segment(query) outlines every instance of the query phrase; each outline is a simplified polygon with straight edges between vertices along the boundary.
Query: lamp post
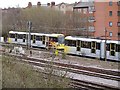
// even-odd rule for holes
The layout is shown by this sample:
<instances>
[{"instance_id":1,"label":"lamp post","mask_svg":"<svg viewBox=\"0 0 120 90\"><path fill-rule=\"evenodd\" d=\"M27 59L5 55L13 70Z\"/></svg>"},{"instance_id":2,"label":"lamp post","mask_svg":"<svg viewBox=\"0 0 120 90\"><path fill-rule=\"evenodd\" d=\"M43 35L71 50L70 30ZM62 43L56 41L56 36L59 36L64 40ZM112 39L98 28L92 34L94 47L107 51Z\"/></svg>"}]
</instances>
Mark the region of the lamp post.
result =
<instances>
[{"instance_id":1,"label":"lamp post","mask_svg":"<svg viewBox=\"0 0 120 90\"><path fill-rule=\"evenodd\" d=\"M107 60L106 57L107 56L106 53L106 47L107 35L107 31L105 27L105 43L104 47L105 53L104 52L105 56L105 62Z\"/></svg>"},{"instance_id":2,"label":"lamp post","mask_svg":"<svg viewBox=\"0 0 120 90\"><path fill-rule=\"evenodd\" d=\"M31 35L32 23L33 22L29 21L27 22L28 28L28 36L27 40L28 39L27 44L27 46L28 44L27 49L30 49L31 46ZM30 56L32 54L31 49L30 51Z\"/></svg>"}]
</instances>

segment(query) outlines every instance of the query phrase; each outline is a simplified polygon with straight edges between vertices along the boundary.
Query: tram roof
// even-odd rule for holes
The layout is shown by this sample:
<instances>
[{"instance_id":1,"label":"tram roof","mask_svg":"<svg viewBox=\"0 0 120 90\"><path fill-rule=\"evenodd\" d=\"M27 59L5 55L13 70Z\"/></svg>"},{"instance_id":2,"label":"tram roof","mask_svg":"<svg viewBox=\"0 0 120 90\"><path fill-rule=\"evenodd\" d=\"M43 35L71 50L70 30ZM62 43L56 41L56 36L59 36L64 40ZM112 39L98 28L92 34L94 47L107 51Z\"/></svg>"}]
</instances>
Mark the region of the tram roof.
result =
<instances>
[{"instance_id":1,"label":"tram roof","mask_svg":"<svg viewBox=\"0 0 120 90\"><path fill-rule=\"evenodd\" d=\"M108 40L105 42L110 43L120 44L120 41Z\"/></svg>"},{"instance_id":2,"label":"tram roof","mask_svg":"<svg viewBox=\"0 0 120 90\"><path fill-rule=\"evenodd\" d=\"M94 39L90 38L84 38L76 36L66 36L65 39L70 40L75 40L88 41L94 41L101 42L105 42L105 40ZM113 43L120 44L120 41L110 40L106 40L106 43Z\"/></svg>"},{"instance_id":3,"label":"tram roof","mask_svg":"<svg viewBox=\"0 0 120 90\"><path fill-rule=\"evenodd\" d=\"M53 37L64 36L63 34L62 34L49 34L46 36Z\"/></svg>"},{"instance_id":4,"label":"tram roof","mask_svg":"<svg viewBox=\"0 0 120 90\"><path fill-rule=\"evenodd\" d=\"M50 34L38 33L31 33L31 35L32 35L45 36L53 37L64 36L63 34ZM28 32L23 32L13 31L9 31L9 33L16 34L14 33L21 34L28 34Z\"/></svg>"},{"instance_id":5,"label":"tram roof","mask_svg":"<svg viewBox=\"0 0 120 90\"><path fill-rule=\"evenodd\" d=\"M101 40L88 38L84 38L76 36L69 36L65 37L65 39L70 40L75 40L88 41L94 41L101 42Z\"/></svg>"},{"instance_id":6,"label":"tram roof","mask_svg":"<svg viewBox=\"0 0 120 90\"><path fill-rule=\"evenodd\" d=\"M9 33L16 34L14 33L21 34L28 34L28 32L23 32L13 31L9 31Z\"/></svg>"}]
</instances>

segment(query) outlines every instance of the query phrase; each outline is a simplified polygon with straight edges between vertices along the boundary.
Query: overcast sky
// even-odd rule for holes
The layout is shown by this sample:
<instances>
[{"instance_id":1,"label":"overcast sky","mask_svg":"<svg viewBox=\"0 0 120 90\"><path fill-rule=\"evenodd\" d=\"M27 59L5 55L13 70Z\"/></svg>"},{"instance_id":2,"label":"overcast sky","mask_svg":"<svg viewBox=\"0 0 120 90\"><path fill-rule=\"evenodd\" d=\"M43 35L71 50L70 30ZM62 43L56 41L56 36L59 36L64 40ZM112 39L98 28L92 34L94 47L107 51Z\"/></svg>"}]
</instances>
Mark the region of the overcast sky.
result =
<instances>
[{"instance_id":1,"label":"overcast sky","mask_svg":"<svg viewBox=\"0 0 120 90\"><path fill-rule=\"evenodd\" d=\"M14 7L19 7L17 6L22 7L26 7L28 4L28 2L32 2L33 5L36 5L38 1L40 1L42 5L43 4L47 4L49 2L55 1L56 4L63 2L68 3L72 3L80 1L81 0L0 0L0 8ZM83 0L83 1L84 1L85 0Z\"/></svg>"}]
</instances>

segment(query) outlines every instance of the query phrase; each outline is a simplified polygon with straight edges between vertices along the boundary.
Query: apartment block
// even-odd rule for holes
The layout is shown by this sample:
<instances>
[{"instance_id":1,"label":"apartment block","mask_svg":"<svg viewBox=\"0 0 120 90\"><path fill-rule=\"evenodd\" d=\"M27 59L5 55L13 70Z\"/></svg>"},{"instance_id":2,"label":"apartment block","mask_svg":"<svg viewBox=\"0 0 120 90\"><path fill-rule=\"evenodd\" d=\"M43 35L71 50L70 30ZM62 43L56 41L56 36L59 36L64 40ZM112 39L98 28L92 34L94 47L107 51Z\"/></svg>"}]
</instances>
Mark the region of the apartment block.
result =
<instances>
[{"instance_id":1,"label":"apartment block","mask_svg":"<svg viewBox=\"0 0 120 90\"><path fill-rule=\"evenodd\" d=\"M110 0L108 2L108 0L105 2L100 2L97 0L95 0L94 4L95 6L95 11L94 15L95 19L96 22L94 23L95 29L94 37L106 39L105 38L112 40L120 40L120 1Z\"/></svg>"},{"instance_id":2,"label":"apartment block","mask_svg":"<svg viewBox=\"0 0 120 90\"><path fill-rule=\"evenodd\" d=\"M94 24L95 20L94 13L95 9L94 4L93 2L78 2L78 4L77 4L73 7L74 21L76 23L80 22L79 23L79 25L75 24L76 25L78 25L74 27L79 28L79 33L82 33L83 36L89 37L93 36L92 37L94 36L95 28ZM79 18L78 16L79 14Z\"/></svg>"},{"instance_id":3,"label":"apartment block","mask_svg":"<svg viewBox=\"0 0 120 90\"><path fill-rule=\"evenodd\" d=\"M78 12L80 16L80 18L84 19L89 23L84 23L84 21L82 21L80 25L82 30L82 28L86 30L83 31L85 31L88 33L87 35L89 36L89 33L92 33L92 37L97 38L103 39L107 38L105 39L116 40L120 40L120 1L116 0L107 0L103 1L99 0L95 0L91 2L80 2L76 5L73 8L73 13L76 12Z\"/></svg>"}]
</instances>

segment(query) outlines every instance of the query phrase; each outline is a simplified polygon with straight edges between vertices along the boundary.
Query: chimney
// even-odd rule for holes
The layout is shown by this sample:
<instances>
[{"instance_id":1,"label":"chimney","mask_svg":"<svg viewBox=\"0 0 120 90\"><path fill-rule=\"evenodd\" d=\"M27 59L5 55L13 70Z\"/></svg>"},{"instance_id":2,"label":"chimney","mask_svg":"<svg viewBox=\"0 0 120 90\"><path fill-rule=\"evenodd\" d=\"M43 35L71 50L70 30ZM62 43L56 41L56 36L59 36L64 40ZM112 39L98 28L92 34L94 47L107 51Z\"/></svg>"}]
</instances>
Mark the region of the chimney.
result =
<instances>
[{"instance_id":1,"label":"chimney","mask_svg":"<svg viewBox=\"0 0 120 90\"><path fill-rule=\"evenodd\" d=\"M51 2L51 7L55 6L55 2Z\"/></svg>"},{"instance_id":2,"label":"chimney","mask_svg":"<svg viewBox=\"0 0 120 90\"><path fill-rule=\"evenodd\" d=\"M74 6L77 5L77 1L76 3L75 1ZM78 3L80 3L79 1Z\"/></svg>"},{"instance_id":3,"label":"chimney","mask_svg":"<svg viewBox=\"0 0 120 90\"><path fill-rule=\"evenodd\" d=\"M50 6L50 3L47 3L47 6Z\"/></svg>"},{"instance_id":4,"label":"chimney","mask_svg":"<svg viewBox=\"0 0 120 90\"><path fill-rule=\"evenodd\" d=\"M37 7L40 7L41 6L41 2L37 2Z\"/></svg>"},{"instance_id":5,"label":"chimney","mask_svg":"<svg viewBox=\"0 0 120 90\"><path fill-rule=\"evenodd\" d=\"M28 8L31 8L32 7L32 3L30 1L28 4Z\"/></svg>"}]
</instances>

